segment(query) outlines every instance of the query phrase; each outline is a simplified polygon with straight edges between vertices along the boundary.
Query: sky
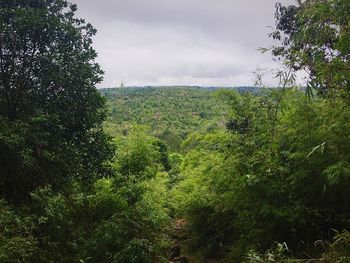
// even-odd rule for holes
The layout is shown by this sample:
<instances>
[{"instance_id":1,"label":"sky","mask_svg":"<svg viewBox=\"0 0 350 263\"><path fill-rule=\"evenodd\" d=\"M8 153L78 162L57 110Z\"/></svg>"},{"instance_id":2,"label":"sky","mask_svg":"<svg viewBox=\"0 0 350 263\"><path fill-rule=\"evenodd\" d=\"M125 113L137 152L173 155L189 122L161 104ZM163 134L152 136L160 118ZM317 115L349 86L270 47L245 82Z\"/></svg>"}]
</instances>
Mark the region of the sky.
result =
<instances>
[{"instance_id":1,"label":"sky","mask_svg":"<svg viewBox=\"0 0 350 263\"><path fill-rule=\"evenodd\" d=\"M85 19L93 25L98 31L94 39L94 47L98 53L97 61L105 72L104 80L98 87L119 87L123 81L125 86L170 85L217 86L236 86L253 85L255 77L253 72L260 68L264 72L279 67L268 53L262 54L258 51L258 47L269 47L274 43L267 37L275 23L274 15L276 0L69 0L78 5L77 16ZM264 85L275 85L276 81L269 72L264 74L263 79ZM279 0L283 4L292 4L294 0Z\"/></svg>"}]
</instances>

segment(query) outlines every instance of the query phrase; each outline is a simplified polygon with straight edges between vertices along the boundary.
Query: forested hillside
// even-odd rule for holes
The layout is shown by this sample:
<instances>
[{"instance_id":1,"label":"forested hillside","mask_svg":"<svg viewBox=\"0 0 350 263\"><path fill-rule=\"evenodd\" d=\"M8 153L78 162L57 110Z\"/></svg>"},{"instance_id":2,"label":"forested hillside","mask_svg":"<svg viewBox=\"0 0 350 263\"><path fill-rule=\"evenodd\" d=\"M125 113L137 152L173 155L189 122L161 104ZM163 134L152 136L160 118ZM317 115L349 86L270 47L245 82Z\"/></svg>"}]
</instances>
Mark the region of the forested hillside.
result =
<instances>
[{"instance_id":1,"label":"forested hillside","mask_svg":"<svg viewBox=\"0 0 350 263\"><path fill-rule=\"evenodd\" d=\"M127 133L133 125L143 125L148 126L151 134L165 142L170 151L180 151L183 141L192 133L196 131L201 132L211 131L225 127L227 120L228 112L228 108L220 102L214 92L223 89L236 91L240 93L262 93L266 91L265 89L256 87L233 87L229 88L209 87L173 87L127 87L103 89L99 90L106 99L109 110L107 120L105 124L105 129L110 135L114 136L120 134Z\"/></svg>"},{"instance_id":2,"label":"forested hillside","mask_svg":"<svg viewBox=\"0 0 350 263\"><path fill-rule=\"evenodd\" d=\"M156 263L161 262L250 262L350 262L350 60L350 2L346 0L307 0L290 6L276 5L276 27L271 36L279 44L263 51L272 53L283 65L277 75L280 79L280 88L251 88L229 89L189 87L135 87L97 90L95 86L102 80L103 73L96 61L97 55L92 46L92 37L97 31L83 19L76 19L77 6L62 0L0 1L0 262ZM298 70L305 70L309 77L306 89L298 89L295 81Z\"/></svg>"},{"instance_id":3,"label":"forested hillside","mask_svg":"<svg viewBox=\"0 0 350 263\"><path fill-rule=\"evenodd\" d=\"M213 92L204 88L176 87L145 87L143 88L118 88L101 90L102 94L107 98L107 103L109 107L109 115L105 127L107 132L113 135L124 133L128 131L132 125L145 125L149 127L152 135L163 140L172 151L179 151L183 140L191 133L195 131L203 131L216 129L225 126L225 117L227 114L222 104L217 103L217 99L213 96Z\"/></svg>"}]
</instances>

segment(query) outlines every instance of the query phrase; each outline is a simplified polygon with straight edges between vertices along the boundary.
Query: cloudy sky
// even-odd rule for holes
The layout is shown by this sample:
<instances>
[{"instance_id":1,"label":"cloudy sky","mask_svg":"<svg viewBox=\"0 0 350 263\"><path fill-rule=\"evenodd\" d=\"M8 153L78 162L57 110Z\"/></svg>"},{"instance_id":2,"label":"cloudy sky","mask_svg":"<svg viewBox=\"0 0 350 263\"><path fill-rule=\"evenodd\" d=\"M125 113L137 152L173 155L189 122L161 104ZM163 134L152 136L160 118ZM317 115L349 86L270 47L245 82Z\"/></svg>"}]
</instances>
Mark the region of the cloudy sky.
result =
<instances>
[{"instance_id":1,"label":"cloudy sky","mask_svg":"<svg viewBox=\"0 0 350 263\"><path fill-rule=\"evenodd\" d=\"M137 85L181 85L226 86L253 85L254 80L253 71L257 68L276 68L269 55L261 54L257 48L271 46L272 42L267 36L274 24L275 0L69 0L78 5L78 15L94 25L98 31L97 35L94 39L94 46L99 54L98 60L105 72L105 78L100 87L112 87L119 86L122 81L128 86ZM267 74L264 79L265 84L273 85L273 78ZM294 3L294 0L279 0L284 4Z\"/></svg>"}]
</instances>

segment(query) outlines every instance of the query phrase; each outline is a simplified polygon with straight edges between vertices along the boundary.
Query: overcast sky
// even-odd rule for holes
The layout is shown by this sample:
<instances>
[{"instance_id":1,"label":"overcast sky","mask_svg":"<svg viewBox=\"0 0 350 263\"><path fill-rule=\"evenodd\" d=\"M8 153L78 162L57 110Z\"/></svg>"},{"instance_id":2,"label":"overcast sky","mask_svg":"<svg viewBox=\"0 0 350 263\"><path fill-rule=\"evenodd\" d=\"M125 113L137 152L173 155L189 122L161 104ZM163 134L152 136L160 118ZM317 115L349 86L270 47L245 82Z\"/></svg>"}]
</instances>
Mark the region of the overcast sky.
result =
<instances>
[{"instance_id":1,"label":"overcast sky","mask_svg":"<svg viewBox=\"0 0 350 263\"><path fill-rule=\"evenodd\" d=\"M118 87L122 81L128 86L137 85L190 85L213 86L229 86L252 85L254 81L253 71L257 68L276 68L269 55L261 54L257 48L271 46L272 42L267 36L274 24L275 0L69 0L78 4L78 16L93 24L98 31L94 39L94 46L99 55L98 61L105 72L105 78L100 87ZM264 79L266 84L273 85L273 80L268 74ZM294 0L279 0L285 4L294 3Z\"/></svg>"}]
</instances>

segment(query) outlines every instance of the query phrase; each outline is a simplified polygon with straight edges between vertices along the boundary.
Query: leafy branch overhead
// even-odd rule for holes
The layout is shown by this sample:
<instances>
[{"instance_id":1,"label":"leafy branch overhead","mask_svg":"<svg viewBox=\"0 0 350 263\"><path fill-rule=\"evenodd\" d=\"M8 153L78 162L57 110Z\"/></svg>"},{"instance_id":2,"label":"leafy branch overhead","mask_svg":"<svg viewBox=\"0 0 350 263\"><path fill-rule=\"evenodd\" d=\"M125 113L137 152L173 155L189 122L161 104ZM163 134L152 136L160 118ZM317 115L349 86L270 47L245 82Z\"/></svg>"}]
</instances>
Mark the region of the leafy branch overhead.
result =
<instances>
[{"instance_id":1,"label":"leafy branch overhead","mask_svg":"<svg viewBox=\"0 0 350 263\"><path fill-rule=\"evenodd\" d=\"M276 30L270 36L281 44L273 48L272 53L277 59L281 60L292 69L297 71L302 70L306 71L309 77L308 87L317 90L319 93L324 94L341 90L347 90L349 85L350 73L350 34L349 15L350 3L346 0L332 0L328 1L318 0L310 0L306 1L297 1L297 5L284 6L280 3L276 4Z\"/></svg>"}]
</instances>

